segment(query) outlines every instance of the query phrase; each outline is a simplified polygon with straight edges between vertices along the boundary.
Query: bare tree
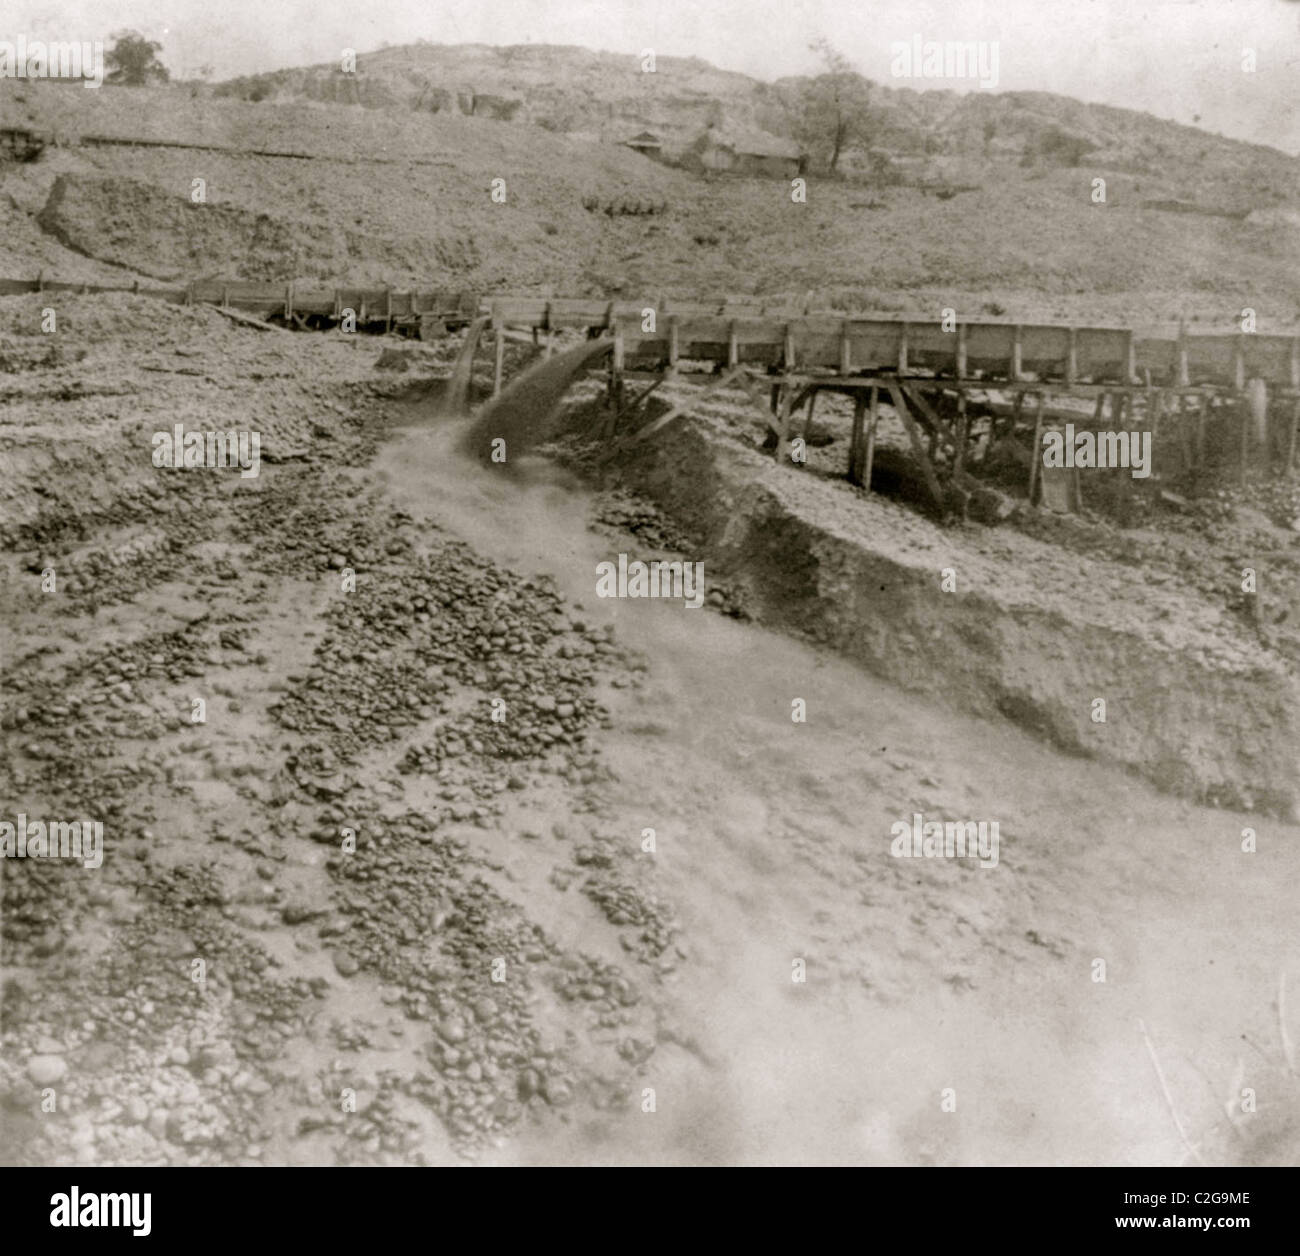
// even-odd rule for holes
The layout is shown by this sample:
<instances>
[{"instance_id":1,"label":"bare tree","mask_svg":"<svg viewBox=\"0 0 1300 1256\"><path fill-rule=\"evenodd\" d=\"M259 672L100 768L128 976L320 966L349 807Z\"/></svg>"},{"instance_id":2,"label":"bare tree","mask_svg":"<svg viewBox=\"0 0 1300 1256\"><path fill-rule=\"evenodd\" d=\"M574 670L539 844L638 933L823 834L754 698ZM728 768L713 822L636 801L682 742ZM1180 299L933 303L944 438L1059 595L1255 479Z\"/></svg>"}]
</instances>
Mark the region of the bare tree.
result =
<instances>
[{"instance_id":1,"label":"bare tree","mask_svg":"<svg viewBox=\"0 0 1300 1256\"><path fill-rule=\"evenodd\" d=\"M866 139L872 130L871 82L856 72L846 57L821 38L809 47L822 57L825 72L808 81L797 102L796 130L799 140L811 153L828 154L827 167L834 174L845 149Z\"/></svg>"}]
</instances>

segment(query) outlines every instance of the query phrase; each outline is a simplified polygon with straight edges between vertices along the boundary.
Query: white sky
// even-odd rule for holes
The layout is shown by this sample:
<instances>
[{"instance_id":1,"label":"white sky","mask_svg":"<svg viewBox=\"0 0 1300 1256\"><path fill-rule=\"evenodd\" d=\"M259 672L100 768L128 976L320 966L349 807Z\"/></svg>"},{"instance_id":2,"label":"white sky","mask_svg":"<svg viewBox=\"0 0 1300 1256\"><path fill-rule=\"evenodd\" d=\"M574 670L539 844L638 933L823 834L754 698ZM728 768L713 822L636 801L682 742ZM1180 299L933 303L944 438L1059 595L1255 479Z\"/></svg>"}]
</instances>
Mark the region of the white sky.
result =
<instances>
[{"instance_id":1,"label":"white sky","mask_svg":"<svg viewBox=\"0 0 1300 1256\"><path fill-rule=\"evenodd\" d=\"M660 55L696 55L719 66L766 79L817 70L810 40L823 34L869 78L890 83L890 43L920 34L926 40L997 40L999 47L999 90L1043 90L1151 112L1208 129L1300 153L1300 0L4 0L0 39L102 39L123 26L137 29L164 44L163 60L176 76L210 63L219 78L336 59L345 46L362 52L425 38L437 43L572 44L634 54L651 47ZM1241 70L1245 48L1256 50L1258 71Z\"/></svg>"}]
</instances>

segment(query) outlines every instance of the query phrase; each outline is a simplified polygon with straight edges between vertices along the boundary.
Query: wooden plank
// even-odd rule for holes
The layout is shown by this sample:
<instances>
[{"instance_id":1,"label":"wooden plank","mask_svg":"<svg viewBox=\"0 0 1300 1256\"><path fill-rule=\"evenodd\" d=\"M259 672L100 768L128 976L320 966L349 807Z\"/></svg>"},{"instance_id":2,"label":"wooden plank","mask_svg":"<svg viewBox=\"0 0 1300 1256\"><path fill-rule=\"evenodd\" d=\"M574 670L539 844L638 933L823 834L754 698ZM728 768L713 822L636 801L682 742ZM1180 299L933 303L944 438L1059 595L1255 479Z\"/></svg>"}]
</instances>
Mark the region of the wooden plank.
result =
<instances>
[{"instance_id":1,"label":"wooden plank","mask_svg":"<svg viewBox=\"0 0 1300 1256\"><path fill-rule=\"evenodd\" d=\"M218 306L214 306L215 311L231 320L246 326L250 326L262 331L279 331L284 330L253 315L245 313L233 307L225 308Z\"/></svg>"}]
</instances>

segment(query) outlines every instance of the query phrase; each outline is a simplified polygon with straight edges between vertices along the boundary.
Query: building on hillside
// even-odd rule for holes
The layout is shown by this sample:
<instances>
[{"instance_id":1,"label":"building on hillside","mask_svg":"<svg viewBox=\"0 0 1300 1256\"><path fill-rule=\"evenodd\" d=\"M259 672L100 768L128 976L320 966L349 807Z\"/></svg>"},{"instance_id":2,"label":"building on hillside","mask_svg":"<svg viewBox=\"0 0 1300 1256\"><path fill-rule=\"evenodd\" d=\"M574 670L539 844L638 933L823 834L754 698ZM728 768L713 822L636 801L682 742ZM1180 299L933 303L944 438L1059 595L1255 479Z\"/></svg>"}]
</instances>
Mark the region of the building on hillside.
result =
<instances>
[{"instance_id":1,"label":"building on hillside","mask_svg":"<svg viewBox=\"0 0 1300 1256\"><path fill-rule=\"evenodd\" d=\"M709 126L693 143L683 159L686 165L712 173L730 173L755 176L795 177L806 169L806 156L797 143L759 131L741 131Z\"/></svg>"},{"instance_id":2,"label":"building on hillside","mask_svg":"<svg viewBox=\"0 0 1300 1256\"><path fill-rule=\"evenodd\" d=\"M621 142L623 145L657 161L662 158L663 142L661 137L650 131L643 131Z\"/></svg>"},{"instance_id":3,"label":"building on hillside","mask_svg":"<svg viewBox=\"0 0 1300 1256\"><path fill-rule=\"evenodd\" d=\"M20 128L0 128L0 161L7 160L26 162L35 160L46 147L47 140L29 129Z\"/></svg>"}]
</instances>

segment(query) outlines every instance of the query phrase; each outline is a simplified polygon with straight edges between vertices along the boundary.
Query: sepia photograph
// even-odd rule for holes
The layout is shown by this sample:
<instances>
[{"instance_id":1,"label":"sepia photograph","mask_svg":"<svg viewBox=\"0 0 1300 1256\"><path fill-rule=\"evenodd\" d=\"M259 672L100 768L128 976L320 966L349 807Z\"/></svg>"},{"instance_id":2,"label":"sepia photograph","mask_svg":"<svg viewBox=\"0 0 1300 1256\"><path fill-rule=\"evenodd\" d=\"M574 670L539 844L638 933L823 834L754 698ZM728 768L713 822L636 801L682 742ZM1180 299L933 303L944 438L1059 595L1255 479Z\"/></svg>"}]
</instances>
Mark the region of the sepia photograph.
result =
<instances>
[{"instance_id":1,"label":"sepia photograph","mask_svg":"<svg viewBox=\"0 0 1300 1256\"><path fill-rule=\"evenodd\" d=\"M0 1159L36 1238L72 1227L164 1241L238 1239L244 1221L188 1211L213 1179L276 1208L288 1192L319 1192L318 1238L346 1241L327 1209L338 1169L407 1169L364 1181L412 1218L461 1177L411 1178L415 1169L857 1169L861 1187L939 1237L994 1196L1051 1192L1002 1216L1008 1236L1078 1219L1080 1237L1127 1228L1264 1230L1300 1150L1300 10L1295 0L233 0L6 0L0 33Z\"/></svg>"}]
</instances>

